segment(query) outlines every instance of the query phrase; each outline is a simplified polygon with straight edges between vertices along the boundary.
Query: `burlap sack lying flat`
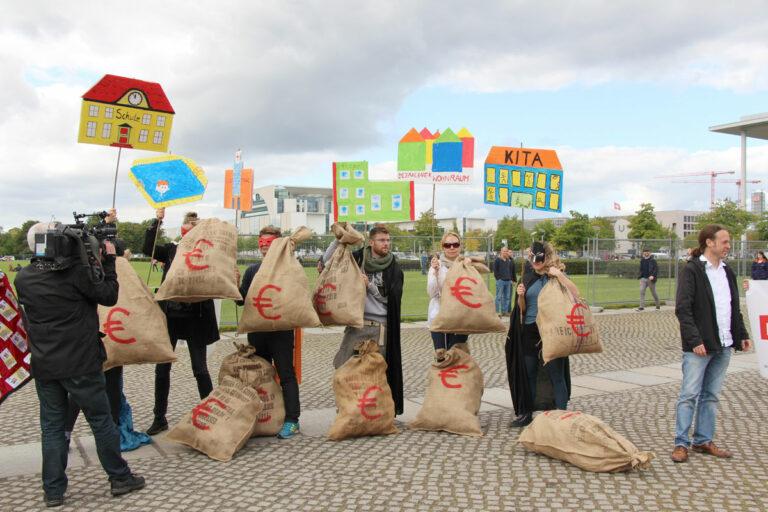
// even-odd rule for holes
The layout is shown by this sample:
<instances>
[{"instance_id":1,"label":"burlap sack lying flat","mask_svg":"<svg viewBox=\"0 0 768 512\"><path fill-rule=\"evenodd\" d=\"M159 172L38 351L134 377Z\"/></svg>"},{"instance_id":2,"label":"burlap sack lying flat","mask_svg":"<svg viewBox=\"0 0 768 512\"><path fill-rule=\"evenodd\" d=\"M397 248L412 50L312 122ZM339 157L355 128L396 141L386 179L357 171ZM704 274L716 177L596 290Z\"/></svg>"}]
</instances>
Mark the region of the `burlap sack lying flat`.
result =
<instances>
[{"instance_id":1,"label":"burlap sack lying flat","mask_svg":"<svg viewBox=\"0 0 768 512\"><path fill-rule=\"evenodd\" d=\"M448 272L440 294L440 310L431 323L430 331L466 334L496 332L503 332L508 329L497 316L495 308L495 299L490 293L477 267L487 271L487 267L472 261L468 258L463 258L454 263Z\"/></svg>"},{"instance_id":2,"label":"burlap sack lying flat","mask_svg":"<svg viewBox=\"0 0 768 512\"><path fill-rule=\"evenodd\" d=\"M245 299L245 306L238 327L238 333L290 330L299 327L315 327L321 325L318 316L313 307L307 278L302 267L293 255L295 245L311 237L311 232L307 227L302 227L289 237L282 237L274 240L250 286Z\"/></svg>"},{"instance_id":3,"label":"burlap sack lying flat","mask_svg":"<svg viewBox=\"0 0 768 512\"><path fill-rule=\"evenodd\" d=\"M119 256L116 260L116 269L119 286L118 302L112 307L98 306L100 329L106 335L102 338L107 354L107 359L104 364L104 370L119 366L144 363L162 363L175 362L176 358L168 334L166 317L154 299L152 294L133 268L129 261Z\"/></svg>"},{"instance_id":4,"label":"burlap sack lying flat","mask_svg":"<svg viewBox=\"0 0 768 512\"><path fill-rule=\"evenodd\" d=\"M281 385L276 382L275 369L268 361L256 355L254 347L250 345L234 343L237 351L223 358L218 377L219 384L227 377L236 378L244 384L256 389L263 405L250 436L269 436L277 434L280 430L285 419L285 408Z\"/></svg>"},{"instance_id":5,"label":"burlap sack lying flat","mask_svg":"<svg viewBox=\"0 0 768 512\"><path fill-rule=\"evenodd\" d=\"M585 470L595 472L615 472L636 469L647 469L655 456L653 452L640 451L636 446L599 419L593 416L575 411L552 410L538 415L530 425L524 429L517 441L529 450L571 463Z\"/></svg>"},{"instance_id":6,"label":"burlap sack lying flat","mask_svg":"<svg viewBox=\"0 0 768 512\"><path fill-rule=\"evenodd\" d=\"M542 358L545 364L553 359L576 354L593 353L599 353L603 351L599 336L597 326L588 304L582 298L574 302L566 289L555 279L549 279L541 291L538 298L538 312L536 321L542 340Z\"/></svg>"},{"instance_id":7,"label":"burlap sack lying flat","mask_svg":"<svg viewBox=\"0 0 768 512\"><path fill-rule=\"evenodd\" d=\"M356 437L399 433L394 424L395 411L391 391L386 378L387 364L379 352L377 342L372 340L359 343L356 347L356 354L334 372L333 385L338 412L334 422L328 433L328 439L339 440Z\"/></svg>"},{"instance_id":8,"label":"burlap sack lying flat","mask_svg":"<svg viewBox=\"0 0 768 512\"><path fill-rule=\"evenodd\" d=\"M156 300L171 300L179 302L198 302L208 299L225 299L242 300L235 277L237 243L237 231L233 225L216 219L206 219L201 221L181 239L172 264L164 281L157 292Z\"/></svg>"},{"instance_id":9,"label":"burlap sack lying flat","mask_svg":"<svg viewBox=\"0 0 768 512\"><path fill-rule=\"evenodd\" d=\"M415 420L408 425L412 429L435 431L441 430L457 434L478 437L483 435L477 415L479 411L484 386L482 372L472 357L459 347L454 346L447 351L441 349L436 352L436 361L429 367L427 379L427 388L422 407Z\"/></svg>"},{"instance_id":10,"label":"burlap sack lying flat","mask_svg":"<svg viewBox=\"0 0 768 512\"><path fill-rule=\"evenodd\" d=\"M339 244L317 281L313 297L313 305L323 325L345 325L359 328L363 327L363 318L366 294L366 288L361 276L361 271L353 256L351 247L363 241L363 236L350 225L345 222L333 224L332 231L336 234Z\"/></svg>"},{"instance_id":11,"label":"burlap sack lying flat","mask_svg":"<svg viewBox=\"0 0 768 512\"><path fill-rule=\"evenodd\" d=\"M216 388L176 425L169 432L166 439L187 445L218 461L228 461L248 440L262 408L262 403L256 390L231 377L224 377Z\"/></svg>"}]
</instances>

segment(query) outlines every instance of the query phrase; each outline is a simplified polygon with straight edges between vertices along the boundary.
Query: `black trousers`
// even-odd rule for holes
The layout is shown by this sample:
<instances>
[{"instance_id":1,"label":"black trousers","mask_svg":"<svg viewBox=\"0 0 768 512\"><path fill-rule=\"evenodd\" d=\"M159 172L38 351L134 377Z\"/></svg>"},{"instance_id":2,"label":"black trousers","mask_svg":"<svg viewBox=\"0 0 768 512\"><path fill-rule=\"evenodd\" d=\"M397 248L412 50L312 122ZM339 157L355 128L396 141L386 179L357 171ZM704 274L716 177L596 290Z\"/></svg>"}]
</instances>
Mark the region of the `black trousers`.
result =
<instances>
[{"instance_id":1,"label":"black trousers","mask_svg":"<svg viewBox=\"0 0 768 512\"><path fill-rule=\"evenodd\" d=\"M189 335L186 340L189 352L193 373L196 380L200 398L202 399L208 396L213 389L212 383L207 366L207 343L193 335ZM170 389L170 375L172 363L156 364L155 371L155 398L154 413L155 419L164 420L168 409L168 400ZM171 336L171 345L175 351L178 338Z\"/></svg>"},{"instance_id":2,"label":"black trousers","mask_svg":"<svg viewBox=\"0 0 768 512\"><path fill-rule=\"evenodd\" d=\"M248 333L248 341L256 350L256 355L265 359L275 365L282 389L286 412L286 421L293 422L298 422L300 414L299 388L293 364L294 350L294 331L288 331Z\"/></svg>"},{"instance_id":3,"label":"black trousers","mask_svg":"<svg viewBox=\"0 0 768 512\"><path fill-rule=\"evenodd\" d=\"M119 419L121 407L121 396L122 386L123 366L118 366L105 371L104 370L106 393L108 400L111 416L115 425L119 425ZM65 432L72 432L75 424L80 412L81 407L76 401L70 393L68 400L67 411L65 423Z\"/></svg>"}]
</instances>

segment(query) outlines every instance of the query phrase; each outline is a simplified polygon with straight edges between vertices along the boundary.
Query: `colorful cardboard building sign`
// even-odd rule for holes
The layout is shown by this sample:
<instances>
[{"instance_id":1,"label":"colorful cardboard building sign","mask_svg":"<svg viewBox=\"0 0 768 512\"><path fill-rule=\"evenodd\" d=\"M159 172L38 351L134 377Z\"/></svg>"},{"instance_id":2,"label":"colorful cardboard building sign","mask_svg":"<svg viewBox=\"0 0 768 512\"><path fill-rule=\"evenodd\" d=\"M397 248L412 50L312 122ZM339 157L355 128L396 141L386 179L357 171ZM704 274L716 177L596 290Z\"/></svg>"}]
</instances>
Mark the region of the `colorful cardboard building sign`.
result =
<instances>
[{"instance_id":1,"label":"colorful cardboard building sign","mask_svg":"<svg viewBox=\"0 0 768 512\"><path fill-rule=\"evenodd\" d=\"M551 212L561 212L563 197L563 171L555 150L493 146L490 150L485 162L484 173L485 204L519 207Z\"/></svg>"},{"instance_id":2,"label":"colorful cardboard building sign","mask_svg":"<svg viewBox=\"0 0 768 512\"><path fill-rule=\"evenodd\" d=\"M253 169L243 169L242 155L239 149L235 154L235 160L233 168L225 170L224 208L245 211L250 211L252 208L253 186Z\"/></svg>"},{"instance_id":3,"label":"colorful cardboard building sign","mask_svg":"<svg viewBox=\"0 0 768 512\"><path fill-rule=\"evenodd\" d=\"M174 111L160 84L112 75L106 75L82 96L82 102L78 142L85 143L162 152L167 152L174 115Z\"/></svg>"},{"instance_id":4,"label":"colorful cardboard building sign","mask_svg":"<svg viewBox=\"0 0 768 512\"><path fill-rule=\"evenodd\" d=\"M195 201L202 199L207 183L207 179L203 170L191 159L176 155L165 155L157 157L135 160L128 175L147 201L154 208L158 208Z\"/></svg>"},{"instance_id":5,"label":"colorful cardboard building sign","mask_svg":"<svg viewBox=\"0 0 768 512\"><path fill-rule=\"evenodd\" d=\"M357 162L333 162L334 221L363 222L392 221L402 221L415 220L414 188L413 182L399 181L376 181L368 179L368 162L364 161Z\"/></svg>"},{"instance_id":6,"label":"colorful cardboard building sign","mask_svg":"<svg viewBox=\"0 0 768 512\"><path fill-rule=\"evenodd\" d=\"M399 180L413 181L423 183L460 184L469 183L471 176L468 171L474 167L474 137L466 128L462 128L457 135L449 127L441 134L439 130L433 133L425 127L419 132L413 127L401 138L398 148L397 174Z\"/></svg>"}]
</instances>

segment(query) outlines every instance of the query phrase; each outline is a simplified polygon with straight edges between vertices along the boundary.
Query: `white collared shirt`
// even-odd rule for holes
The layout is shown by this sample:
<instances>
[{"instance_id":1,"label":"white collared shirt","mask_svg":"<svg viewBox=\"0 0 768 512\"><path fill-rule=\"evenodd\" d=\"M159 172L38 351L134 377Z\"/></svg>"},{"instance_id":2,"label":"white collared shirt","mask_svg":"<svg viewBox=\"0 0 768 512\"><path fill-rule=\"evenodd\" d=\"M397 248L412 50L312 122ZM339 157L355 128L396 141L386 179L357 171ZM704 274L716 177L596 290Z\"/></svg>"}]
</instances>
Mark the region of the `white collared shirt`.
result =
<instances>
[{"instance_id":1,"label":"white collared shirt","mask_svg":"<svg viewBox=\"0 0 768 512\"><path fill-rule=\"evenodd\" d=\"M716 316L720 340L723 347L729 347L733 345L733 340L731 330L731 292L725 269L725 262L721 260L719 266L715 268L702 254L699 259L705 263L705 271L713 292L716 311Z\"/></svg>"}]
</instances>

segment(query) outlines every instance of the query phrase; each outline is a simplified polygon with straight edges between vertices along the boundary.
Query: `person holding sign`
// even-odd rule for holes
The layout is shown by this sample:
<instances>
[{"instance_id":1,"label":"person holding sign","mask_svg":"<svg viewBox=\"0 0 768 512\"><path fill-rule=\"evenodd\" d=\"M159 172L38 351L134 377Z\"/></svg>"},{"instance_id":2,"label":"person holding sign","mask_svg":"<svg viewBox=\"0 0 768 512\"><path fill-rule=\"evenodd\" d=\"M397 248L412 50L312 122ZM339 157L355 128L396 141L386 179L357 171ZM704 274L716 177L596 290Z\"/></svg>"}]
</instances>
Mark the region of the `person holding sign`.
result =
<instances>
[{"instance_id":1,"label":"person holding sign","mask_svg":"<svg viewBox=\"0 0 768 512\"><path fill-rule=\"evenodd\" d=\"M440 311L440 297L448 272L452 265L460 260L461 246L460 236L454 232L447 232L442 236L441 245L444 251L432 258L427 279L427 291L430 297L428 309L428 327ZM443 349L447 350L457 343L467 343L468 335L464 334L437 332L430 331L431 336L435 350Z\"/></svg>"}]
</instances>

